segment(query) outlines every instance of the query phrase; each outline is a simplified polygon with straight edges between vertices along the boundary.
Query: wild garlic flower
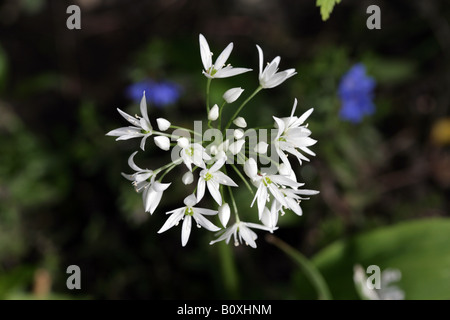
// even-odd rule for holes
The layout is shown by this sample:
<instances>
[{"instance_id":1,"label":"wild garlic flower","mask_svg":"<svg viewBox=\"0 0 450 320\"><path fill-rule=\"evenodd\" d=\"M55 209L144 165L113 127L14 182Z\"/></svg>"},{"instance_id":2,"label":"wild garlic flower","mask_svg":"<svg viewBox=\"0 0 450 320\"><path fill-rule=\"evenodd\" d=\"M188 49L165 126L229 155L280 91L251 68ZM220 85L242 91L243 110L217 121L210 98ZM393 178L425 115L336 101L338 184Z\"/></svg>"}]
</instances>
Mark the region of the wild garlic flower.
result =
<instances>
[{"instance_id":1,"label":"wild garlic flower","mask_svg":"<svg viewBox=\"0 0 450 320\"><path fill-rule=\"evenodd\" d=\"M297 104L296 99L290 117L274 117L274 129L260 129L249 127L246 120L238 114L259 91L275 87L296 74L295 68L278 72L280 57L276 57L263 69L263 52L258 45L259 62L258 87L236 107L228 104L237 102L246 91L240 86L234 86L220 95L210 95L211 79L230 77L253 70L249 68L234 68L226 63L233 49L233 43L229 44L219 55L213 64L211 51L205 37L200 34L199 40L203 74L208 78L206 82L206 114L207 130L203 129L203 121L194 122L194 130L173 125L165 118L156 118L157 129L152 128L148 114L145 91L140 102L141 116L131 116L119 109L119 113L132 125L107 132L121 141L141 137L140 148L144 150L147 139L151 136L155 146L167 152L158 152L158 157L171 157L159 168L145 169L135 163L136 150L129 156L128 163L134 174L121 174L131 182L137 192L142 193L143 209L152 215L158 212L158 207L163 197L174 198L169 192L185 189L188 195L184 200L184 206L167 212L168 217L157 233L163 233L182 222L181 233L181 245L186 246L190 237L193 222L204 230L216 233L217 238L209 244L221 241L228 243L233 237L235 245L244 244L256 249L257 232L266 231L271 233L278 229L279 218L288 210L300 217L303 213L301 203L319 191L303 189L304 183L298 181L295 168L291 164L288 155L293 155L302 166L302 161L310 160L304 155L315 156L309 148L317 142L310 137L312 133L305 122L314 109L309 110L299 117L295 115ZM234 192L250 192L237 201ZM223 108L234 108L234 113L230 118L227 112L222 113ZM228 117L226 126L222 128L222 119ZM181 188L168 188L179 182ZM224 98L217 101L209 97ZM179 165L188 169L179 170Z\"/></svg>"},{"instance_id":2,"label":"wild garlic flower","mask_svg":"<svg viewBox=\"0 0 450 320\"><path fill-rule=\"evenodd\" d=\"M220 207L222 204L222 197L219 189L220 185L224 185L228 186L237 187L238 186L230 177L219 171L224 164L227 158L224 153L221 153L218 160L211 168L202 170L199 175L197 190L197 198L199 202L202 199L205 193L205 186L207 187L211 195Z\"/></svg>"},{"instance_id":3,"label":"wild garlic flower","mask_svg":"<svg viewBox=\"0 0 450 320\"><path fill-rule=\"evenodd\" d=\"M183 161L189 170L192 171L192 164L196 165L196 166L201 168L205 168L205 164L204 160L209 160L212 158L205 152L205 148L201 144L197 143L191 143L186 137L180 137L177 141L179 147L181 147L180 156Z\"/></svg>"},{"instance_id":4,"label":"wild garlic flower","mask_svg":"<svg viewBox=\"0 0 450 320\"><path fill-rule=\"evenodd\" d=\"M154 180L157 174L158 173L151 170L146 169L142 169L134 163L134 157L137 153L137 150L129 157L128 161L129 165L132 169L136 171L135 173L130 175L122 173L125 178L133 182L131 183L134 185L137 192L142 192L142 196L144 207L146 212L153 214L159 204L162 197L163 193L172 183L163 183Z\"/></svg>"},{"instance_id":5,"label":"wild garlic flower","mask_svg":"<svg viewBox=\"0 0 450 320\"><path fill-rule=\"evenodd\" d=\"M121 140L126 140L134 138L138 138L142 137L140 148L145 151L145 143L147 138L152 135L153 128L152 127L148 116L146 99L145 97L145 93L144 91L140 104L140 108L142 117L136 115L135 117L132 116L117 108L118 112L129 122L134 126L118 128L107 133L108 136L117 136L116 141Z\"/></svg>"},{"instance_id":6,"label":"wild garlic flower","mask_svg":"<svg viewBox=\"0 0 450 320\"><path fill-rule=\"evenodd\" d=\"M290 153L296 157L301 165L303 160L308 161L310 160L299 151L299 150L312 156L316 154L308 148L318 142L310 137L311 131L303 124L313 111L312 107L301 116L299 117L294 116L297 104L297 99L295 99L290 117L282 118L273 117L275 121L275 125L278 131L274 141L277 154L285 165L290 166L290 162L288 161L287 156L284 152Z\"/></svg>"},{"instance_id":7,"label":"wild garlic flower","mask_svg":"<svg viewBox=\"0 0 450 320\"><path fill-rule=\"evenodd\" d=\"M217 239L210 242L211 245L217 242L224 241L228 244L232 236L234 237L234 242L235 246L244 243L252 247L253 249L257 247L256 243L257 235L251 228L263 230L273 233L274 229L260 224L238 221L230 227L225 229L221 235Z\"/></svg>"},{"instance_id":8,"label":"wild garlic flower","mask_svg":"<svg viewBox=\"0 0 450 320\"><path fill-rule=\"evenodd\" d=\"M216 60L214 64L212 64L212 52L211 52L207 41L201 33L199 36L201 58L203 65L204 69L203 74L207 77L212 79L215 78L223 78L230 77L247 72L253 70L246 68L234 68L230 65L225 65L233 49L233 43L230 43L221 53Z\"/></svg>"},{"instance_id":9,"label":"wild garlic flower","mask_svg":"<svg viewBox=\"0 0 450 320\"><path fill-rule=\"evenodd\" d=\"M261 48L257 45L256 45L259 55L259 82L262 88L271 88L275 87L279 85L289 78L295 75L296 73L295 69L293 68L279 72L278 71L278 66L280 62L281 58L278 56L273 59L263 70L264 58L263 52Z\"/></svg>"},{"instance_id":10,"label":"wild garlic flower","mask_svg":"<svg viewBox=\"0 0 450 320\"><path fill-rule=\"evenodd\" d=\"M185 206L168 212L166 213L171 215L157 233L161 233L166 231L174 226L178 225L178 224L182 219L183 221L181 238L182 246L186 245L189 239L192 223L192 218L196 222L198 228L203 227L208 230L213 232L221 230L220 228L214 225L214 224L204 217L204 215L216 215L218 212L214 210L207 209L194 207L197 203L196 195L190 194L184 201Z\"/></svg>"}]
</instances>

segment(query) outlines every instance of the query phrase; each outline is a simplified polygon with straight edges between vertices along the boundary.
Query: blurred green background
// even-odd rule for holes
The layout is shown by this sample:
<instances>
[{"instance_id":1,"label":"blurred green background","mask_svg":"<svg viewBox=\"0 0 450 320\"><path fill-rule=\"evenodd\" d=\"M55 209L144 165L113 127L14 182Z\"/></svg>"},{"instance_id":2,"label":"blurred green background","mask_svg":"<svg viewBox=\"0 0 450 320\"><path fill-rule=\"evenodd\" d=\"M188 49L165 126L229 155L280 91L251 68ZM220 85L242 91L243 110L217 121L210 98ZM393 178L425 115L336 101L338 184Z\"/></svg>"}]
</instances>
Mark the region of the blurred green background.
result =
<instances>
[{"instance_id":1,"label":"blurred green background","mask_svg":"<svg viewBox=\"0 0 450 320\"><path fill-rule=\"evenodd\" d=\"M258 55L254 44L260 44L268 61L280 54L282 70L293 67L299 73L277 88L261 92L243 113L250 126L272 124L272 117L289 115L294 98L298 99L297 115L312 107L316 108L308 123L318 143L311 148L318 155L298 170L307 187L322 192L303 204L304 214L301 218L289 212L282 217L275 235L312 260L323 274L335 299L357 299L352 278L353 264L375 264L383 268L398 268L403 276L399 284L408 299L450 299L449 201L450 197L450 25L450 2L442 0L424 1L419 0L379 1L342 0L324 22L314 0L147 1L91 0L4 0L0 5L0 298L127 299L224 299L233 297L251 299L315 299L315 293L297 265L259 232L258 249L231 245L239 278L239 294L231 297L226 291L217 246L208 245L212 234L195 230L186 248L181 248L179 228L160 235L156 233L166 219L164 212L181 206L186 193L181 185L171 187L154 215L145 214L140 196L119 173L130 173L126 158L139 147L135 140L116 142L105 133L125 124L115 108L134 114L139 111L137 103L127 96L127 87L146 78L177 83L182 89L178 101L162 108L148 107L151 120L162 116L177 125L191 127L193 120L204 119L204 81L197 34L204 34L214 52L219 52L231 41L235 45L230 61L234 66L251 67L254 71L237 77L214 81L212 99L218 99L227 88L240 86L250 92L257 87ZM336 92L341 78L356 63L363 63L376 84L374 99L376 112L355 125L338 117L341 102ZM154 169L167 161L167 155L149 143L145 154L137 162ZM74 263L82 269L81 291L66 289L66 268ZM81 30L66 29L67 6L74 3L81 7ZM381 30L368 30L366 8L373 3L381 8ZM237 201L248 202L248 194L244 188Z\"/></svg>"}]
</instances>

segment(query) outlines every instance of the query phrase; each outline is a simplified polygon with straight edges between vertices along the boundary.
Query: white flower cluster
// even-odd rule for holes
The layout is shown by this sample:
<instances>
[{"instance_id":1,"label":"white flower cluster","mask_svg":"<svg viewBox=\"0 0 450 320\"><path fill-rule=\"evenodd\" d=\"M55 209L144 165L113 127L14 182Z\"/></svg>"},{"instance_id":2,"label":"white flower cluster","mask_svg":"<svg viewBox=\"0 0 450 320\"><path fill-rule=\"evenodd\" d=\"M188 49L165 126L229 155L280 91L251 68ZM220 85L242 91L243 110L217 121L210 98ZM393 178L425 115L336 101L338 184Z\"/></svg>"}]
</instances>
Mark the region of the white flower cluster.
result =
<instances>
[{"instance_id":1,"label":"white flower cluster","mask_svg":"<svg viewBox=\"0 0 450 320\"><path fill-rule=\"evenodd\" d=\"M278 71L280 57L275 58L263 68L264 59L262 50L258 45L259 61L259 87L238 107L226 126L222 128L222 112L224 107L237 101L245 90L240 87L232 88L224 92L222 105L215 104L210 108L209 96L212 79L232 77L252 70L245 68L235 68L226 63L233 49L233 43L230 43L212 64L212 54L204 36L200 34L199 38L201 59L203 64L203 73L207 79L206 92L206 105L208 124L208 138L204 130L194 130L173 126L168 120L161 118L156 119L158 131L153 129L148 114L146 100L144 91L140 106L141 116L132 116L119 109L119 113L132 125L109 131L107 135L116 136L118 141L141 137L140 148L145 151L146 140L152 136L156 146L165 151L170 151L171 162L155 170L143 169L135 163L134 158L138 151L134 152L128 159L128 164L135 172L131 174L121 174L127 179L131 181L137 192L141 192L145 211L154 214L164 193L172 184L161 182L167 173L179 165L184 164L188 170L181 178L182 183L189 185L198 180L195 188L189 188L189 195L185 198L183 207L167 212L170 216L158 232L161 233L177 225L182 221L181 242L184 247L187 243L191 232L192 220L200 227L217 233L217 237L210 244L225 240L228 244L233 236L235 246L244 243L256 249L257 234L251 229L259 229L271 232L277 229L278 218L288 209L298 215L302 215L301 201L319 192L312 190L302 189L303 183L299 183L288 158L289 154L295 157L301 165L303 161L310 161L305 155L315 156L309 147L317 142L310 137L311 132L305 122L313 110L309 110L299 117L295 116L297 101L296 99L290 116L283 118L273 117L275 122L269 138L266 129L248 129L246 120L238 115L246 104L261 90L276 87L295 74L295 69ZM257 208L253 218L248 216L253 209L239 211L233 192L239 186L226 172L230 167L252 195L253 200L248 206ZM215 209L199 208L199 204L208 192L215 204ZM271 165L271 171L261 165L263 159ZM216 224L210 221L214 215L218 217ZM234 222L228 225L233 212ZM270 146L271 152L270 158L267 151ZM174 129L170 134L166 131L170 129ZM211 142L211 135L216 138Z\"/></svg>"}]
</instances>

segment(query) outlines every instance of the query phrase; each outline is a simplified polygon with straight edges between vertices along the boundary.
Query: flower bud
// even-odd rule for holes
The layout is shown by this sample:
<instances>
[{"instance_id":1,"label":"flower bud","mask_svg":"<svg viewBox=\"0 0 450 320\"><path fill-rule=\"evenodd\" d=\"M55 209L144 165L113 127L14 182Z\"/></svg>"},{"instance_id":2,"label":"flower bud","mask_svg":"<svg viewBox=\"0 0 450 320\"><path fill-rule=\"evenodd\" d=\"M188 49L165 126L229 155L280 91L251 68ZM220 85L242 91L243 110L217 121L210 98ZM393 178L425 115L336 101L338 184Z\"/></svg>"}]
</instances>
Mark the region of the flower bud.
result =
<instances>
[{"instance_id":1,"label":"flower bud","mask_svg":"<svg viewBox=\"0 0 450 320\"><path fill-rule=\"evenodd\" d=\"M187 171L182 177L182 182L186 185L191 184L193 182L194 178L193 174L191 173L193 172Z\"/></svg>"},{"instance_id":2,"label":"flower bud","mask_svg":"<svg viewBox=\"0 0 450 320\"><path fill-rule=\"evenodd\" d=\"M246 120L242 117L237 117L233 122L235 125L241 128L245 128L247 125Z\"/></svg>"},{"instance_id":3,"label":"flower bud","mask_svg":"<svg viewBox=\"0 0 450 320\"><path fill-rule=\"evenodd\" d=\"M170 127L171 123L167 120L163 118L159 118L155 121L157 121L157 123L159 130L164 131L165 131Z\"/></svg>"},{"instance_id":4,"label":"flower bud","mask_svg":"<svg viewBox=\"0 0 450 320\"><path fill-rule=\"evenodd\" d=\"M233 88L226 91L223 96L224 100L228 103L232 103L237 100L244 90L243 88L237 87L238 88Z\"/></svg>"},{"instance_id":5,"label":"flower bud","mask_svg":"<svg viewBox=\"0 0 450 320\"><path fill-rule=\"evenodd\" d=\"M241 139L244 135L244 131L241 129L238 129L234 130L234 136L237 140Z\"/></svg>"},{"instance_id":6,"label":"flower bud","mask_svg":"<svg viewBox=\"0 0 450 320\"><path fill-rule=\"evenodd\" d=\"M261 141L255 146L254 150L255 152L260 154L264 154L266 153L268 148L268 144L266 142L262 141Z\"/></svg>"},{"instance_id":7,"label":"flower bud","mask_svg":"<svg viewBox=\"0 0 450 320\"><path fill-rule=\"evenodd\" d=\"M208 120L213 121L217 120L217 119L219 115L219 109L217 104L215 104L211 109L209 112L208 116Z\"/></svg>"},{"instance_id":8,"label":"flower bud","mask_svg":"<svg viewBox=\"0 0 450 320\"><path fill-rule=\"evenodd\" d=\"M168 137L164 136L156 136L155 138L154 136L154 141L157 146L163 150L168 151L170 148L170 141Z\"/></svg>"},{"instance_id":9,"label":"flower bud","mask_svg":"<svg viewBox=\"0 0 450 320\"><path fill-rule=\"evenodd\" d=\"M241 150L244 144L245 144L245 140L238 140L234 142L229 146L228 150L234 155L238 154Z\"/></svg>"},{"instance_id":10,"label":"flower bud","mask_svg":"<svg viewBox=\"0 0 450 320\"><path fill-rule=\"evenodd\" d=\"M218 212L219 219L224 227L226 227L230 217L230 208L228 204L229 203L224 203L219 207Z\"/></svg>"},{"instance_id":11,"label":"flower bud","mask_svg":"<svg viewBox=\"0 0 450 320\"><path fill-rule=\"evenodd\" d=\"M185 137L180 137L182 138L177 139L177 144L182 148L187 148L190 144L189 140Z\"/></svg>"}]
</instances>

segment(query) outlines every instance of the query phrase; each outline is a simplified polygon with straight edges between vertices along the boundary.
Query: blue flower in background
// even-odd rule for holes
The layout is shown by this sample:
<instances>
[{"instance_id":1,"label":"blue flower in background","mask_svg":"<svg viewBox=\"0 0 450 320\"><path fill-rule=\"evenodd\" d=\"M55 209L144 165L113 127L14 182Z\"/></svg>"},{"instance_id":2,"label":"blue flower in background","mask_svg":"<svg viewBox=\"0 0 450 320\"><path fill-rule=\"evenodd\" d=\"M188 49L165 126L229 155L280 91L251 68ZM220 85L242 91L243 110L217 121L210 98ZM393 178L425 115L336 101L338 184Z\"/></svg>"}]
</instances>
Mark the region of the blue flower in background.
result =
<instances>
[{"instance_id":1,"label":"blue flower in background","mask_svg":"<svg viewBox=\"0 0 450 320\"><path fill-rule=\"evenodd\" d=\"M375 110L375 106L373 102L373 91L376 84L374 79L366 75L366 70L363 64L360 63L355 65L342 77L338 90L338 94L341 100L342 104L339 114L341 119L356 123L361 122L364 116L373 114Z\"/></svg>"},{"instance_id":2,"label":"blue flower in background","mask_svg":"<svg viewBox=\"0 0 450 320\"><path fill-rule=\"evenodd\" d=\"M137 103L138 103L142 97L143 91L145 91L147 99L150 103L156 107L161 108L174 103L179 99L181 92L181 87L177 84L173 82L167 81L163 81L157 82L150 79L146 79L132 84L126 89L126 96Z\"/></svg>"}]
</instances>

